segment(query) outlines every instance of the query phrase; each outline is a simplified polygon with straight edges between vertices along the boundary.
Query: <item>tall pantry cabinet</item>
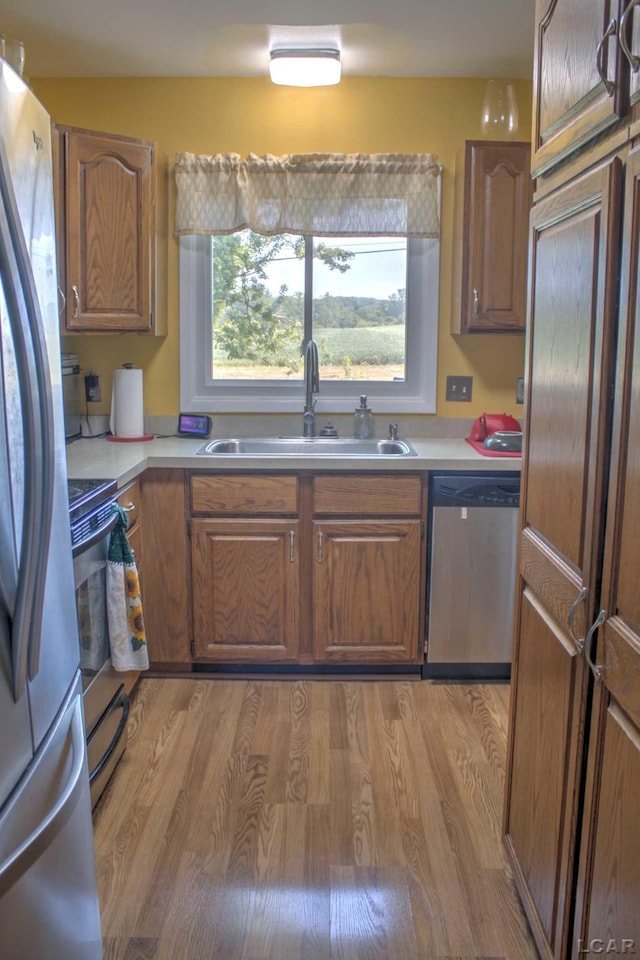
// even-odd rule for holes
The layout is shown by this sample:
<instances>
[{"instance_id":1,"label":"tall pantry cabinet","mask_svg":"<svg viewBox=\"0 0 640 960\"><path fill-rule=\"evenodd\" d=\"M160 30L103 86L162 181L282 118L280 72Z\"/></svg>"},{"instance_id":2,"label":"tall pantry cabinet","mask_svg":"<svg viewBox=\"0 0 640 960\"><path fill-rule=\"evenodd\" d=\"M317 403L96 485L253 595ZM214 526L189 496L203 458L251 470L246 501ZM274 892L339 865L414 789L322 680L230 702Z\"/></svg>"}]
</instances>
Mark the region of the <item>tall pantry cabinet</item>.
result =
<instances>
[{"instance_id":1,"label":"tall pantry cabinet","mask_svg":"<svg viewBox=\"0 0 640 960\"><path fill-rule=\"evenodd\" d=\"M542 957L578 957L595 953L640 952L640 308L636 297L640 248L640 122L636 119L640 45L640 4L635 0L537 0L532 161L536 193L530 223L526 441L521 503L520 571L505 810L505 839L520 892Z\"/></svg>"}]
</instances>

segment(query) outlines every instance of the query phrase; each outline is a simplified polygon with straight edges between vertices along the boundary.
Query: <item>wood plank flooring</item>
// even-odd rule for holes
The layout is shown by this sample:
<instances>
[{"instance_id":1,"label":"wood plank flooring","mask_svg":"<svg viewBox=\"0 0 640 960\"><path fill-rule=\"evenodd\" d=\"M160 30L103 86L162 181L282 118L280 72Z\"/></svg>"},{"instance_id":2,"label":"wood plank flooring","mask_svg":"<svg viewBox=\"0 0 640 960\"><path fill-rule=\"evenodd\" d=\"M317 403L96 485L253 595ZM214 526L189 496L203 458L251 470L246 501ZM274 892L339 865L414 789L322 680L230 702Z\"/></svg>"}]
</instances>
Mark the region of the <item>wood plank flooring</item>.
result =
<instances>
[{"instance_id":1,"label":"wood plank flooring","mask_svg":"<svg viewBox=\"0 0 640 960\"><path fill-rule=\"evenodd\" d=\"M143 679L134 695L129 746L95 812L96 849L106 960L459 960L470 958L524 960L538 957L503 852L500 830L509 690L506 685L453 685L406 682Z\"/></svg>"}]
</instances>

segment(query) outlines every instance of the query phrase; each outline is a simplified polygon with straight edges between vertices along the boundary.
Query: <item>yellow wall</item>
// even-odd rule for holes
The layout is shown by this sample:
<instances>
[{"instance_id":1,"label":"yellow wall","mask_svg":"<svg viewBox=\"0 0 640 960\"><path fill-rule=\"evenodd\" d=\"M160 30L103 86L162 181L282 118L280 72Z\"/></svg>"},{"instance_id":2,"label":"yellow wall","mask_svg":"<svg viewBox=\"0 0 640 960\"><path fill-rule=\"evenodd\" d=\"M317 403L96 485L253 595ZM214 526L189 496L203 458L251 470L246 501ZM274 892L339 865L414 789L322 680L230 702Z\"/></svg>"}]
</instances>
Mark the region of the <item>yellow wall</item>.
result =
<instances>
[{"instance_id":1,"label":"yellow wall","mask_svg":"<svg viewBox=\"0 0 640 960\"><path fill-rule=\"evenodd\" d=\"M293 152L435 152L443 168L437 415L455 417L475 416L483 411L520 412L514 405L515 379L523 374L524 338L517 335L453 336L449 333L453 276L454 176L466 139L482 139L480 118L485 79L401 78L346 78L336 87L303 90L273 86L267 78L121 78L113 79L35 79L32 86L56 122L157 141L163 174L159 178L161 201L167 204L169 238L167 275L164 281L168 308L168 337L149 339L134 336L66 337L62 349L79 354L82 370L101 374L104 401L91 407L94 413L108 413L112 370L128 360L145 369L145 406L151 415L176 415L179 404L178 272L178 244L172 236L174 193L172 169L175 152L283 154ZM471 404L445 403L445 379L448 374L473 375L473 398ZM517 80L520 117L518 139L530 139L531 83Z\"/></svg>"}]
</instances>

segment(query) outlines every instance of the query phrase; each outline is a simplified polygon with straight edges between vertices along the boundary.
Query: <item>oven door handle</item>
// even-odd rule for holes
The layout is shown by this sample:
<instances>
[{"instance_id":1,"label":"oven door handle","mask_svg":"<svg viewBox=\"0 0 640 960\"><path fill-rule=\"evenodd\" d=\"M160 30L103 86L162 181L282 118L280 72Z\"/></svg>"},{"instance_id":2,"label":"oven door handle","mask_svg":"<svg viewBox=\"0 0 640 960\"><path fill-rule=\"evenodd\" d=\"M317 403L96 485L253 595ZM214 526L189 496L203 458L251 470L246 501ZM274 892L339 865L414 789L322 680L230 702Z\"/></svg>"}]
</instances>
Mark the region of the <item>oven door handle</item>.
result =
<instances>
[{"instance_id":1,"label":"oven door handle","mask_svg":"<svg viewBox=\"0 0 640 960\"><path fill-rule=\"evenodd\" d=\"M12 629L13 694L16 703L23 694L28 674L31 678L38 672L47 560L49 553L53 505L55 459L53 407L50 392L50 375L47 347L35 280L14 191L4 142L0 139L0 268L10 327L12 333L19 384L24 442L24 495L22 536Z\"/></svg>"},{"instance_id":2,"label":"oven door handle","mask_svg":"<svg viewBox=\"0 0 640 960\"><path fill-rule=\"evenodd\" d=\"M117 522L118 514L115 510L102 525L92 532L90 536L73 546L72 555L74 559L91 548L113 530Z\"/></svg>"},{"instance_id":3,"label":"oven door handle","mask_svg":"<svg viewBox=\"0 0 640 960\"><path fill-rule=\"evenodd\" d=\"M122 708L122 715L111 741L105 752L93 769L89 772L89 783L92 784L95 779L102 771L109 761L112 755L119 743L124 733L130 710L130 700L127 694L123 691L121 686L122 693L116 694L116 699L114 700L92 732L87 741L89 743L101 725L112 712L119 708Z\"/></svg>"}]
</instances>

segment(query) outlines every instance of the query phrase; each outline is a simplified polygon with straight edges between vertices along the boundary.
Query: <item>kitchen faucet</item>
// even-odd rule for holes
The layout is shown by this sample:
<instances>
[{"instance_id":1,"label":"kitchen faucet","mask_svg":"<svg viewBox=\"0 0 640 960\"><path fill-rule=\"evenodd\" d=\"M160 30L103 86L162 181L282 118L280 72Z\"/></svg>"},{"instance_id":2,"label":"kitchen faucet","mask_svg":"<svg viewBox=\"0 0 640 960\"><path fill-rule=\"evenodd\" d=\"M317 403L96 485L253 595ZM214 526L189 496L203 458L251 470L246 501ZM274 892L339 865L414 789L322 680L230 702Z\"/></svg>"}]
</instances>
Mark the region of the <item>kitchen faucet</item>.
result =
<instances>
[{"instance_id":1,"label":"kitchen faucet","mask_svg":"<svg viewBox=\"0 0 640 960\"><path fill-rule=\"evenodd\" d=\"M315 401L313 395L319 393L319 366L318 349L315 340L311 339L307 343L304 356L305 400L303 419L303 437L311 437L315 436L315 417L314 413Z\"/></svg>"}]
</instances>

